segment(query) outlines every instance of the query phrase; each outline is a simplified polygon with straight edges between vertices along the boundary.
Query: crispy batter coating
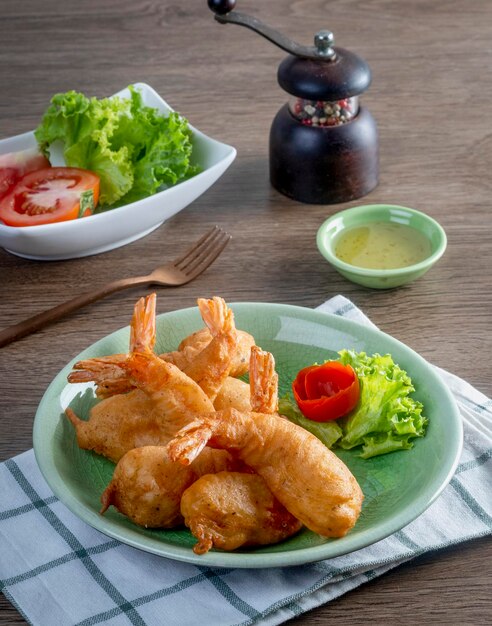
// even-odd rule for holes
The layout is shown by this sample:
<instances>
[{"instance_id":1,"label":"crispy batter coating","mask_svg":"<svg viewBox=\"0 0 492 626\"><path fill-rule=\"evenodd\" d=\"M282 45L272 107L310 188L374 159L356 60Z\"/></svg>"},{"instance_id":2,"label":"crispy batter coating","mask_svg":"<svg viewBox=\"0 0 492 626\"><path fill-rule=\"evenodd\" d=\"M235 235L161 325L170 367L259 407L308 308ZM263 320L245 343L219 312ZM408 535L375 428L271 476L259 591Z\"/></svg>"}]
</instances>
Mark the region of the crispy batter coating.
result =
<instances>
[{"instance_id":1,"label":"crispy batter coating","mask_svg":"<svg viewBox=\"0 0 492 626\"><path fill-rule=\"evenodd\" d=\"M214 409L219 410L230 408L234 408L241 411L247 411L251 410L250 393L250 385L240 379L231 377L227 377L222 387L219 391L214 401Z\"/></svg>"},{"instance_id":2,"label":"crispy batter coating","mask_svg":"<svg viewBox=\"0 0 492 626\"><path fill-rule=\"evenodd\" d=\"M196 554L204 554L213 547L225 550L234 550L240 547L254 546L277 543L298 532L302 525L273 495L262 478L256 474L250 474L223 471L215 474L208 474L201 477L184 491L181 501L181 510L185 523L198 540L193 549Z\"/></svg>"},{"instance_id":3,"label":"crispy batter coating","mask_svg":"<svg viewBox=\"0 0 492 626\"><path fill-rule=\"evenodd\" d=\"M206 348L212 339L212 334L208 328L204 328L193 333L187 337L181 342L176 351L161 354L160 357L165 360L173 363L178 367L183 370L195 359L198 354ZM245 331L237 330L237 349L232 361L230 375L234 377L242 376L248 372L250 353L251 348L255 343L254 337Z\"/></svg>"},{"instance_id":4,"label":"crispy batter coating","mask_svg":"<svg viewBox=\"0 0 492 626\"><path fill-rule=\"evenodd\" d=\"M186 489L201 476L210 472L218 472L235 466L228 452L206 448L197 460L187 467L174 463L170 459L164 446L147 446L131 450L124 455L117 465L111 481L101 497L103 514L111 504L138 525L154 528L171 528L183 523L180 507L181 496Z\"/></svg>"},{"instance_id":5,"label":"crispy batter coating","mask_svg":"<svg viewBox=\"0 0 492 626\"><path fill-rule=\"evenodd\" d=\"M87 422L80 419L70 409L66 409L67 416L76 429L79 446L85 449L90 449L111 459L116 462L128 451L139 446L165 444L183 426L192 420L194 416L213 410L213 405L202 389L192 380L174 365L163 361L152 353L134 353L122 361L117 354L112 367L118 371L122 370L137 389L126 394L113 396L103 400L91 410L90 417ZM106 364L110 363L110 357L106 357Z\"/></svg>"},{"instance_id":6,"label":"crispy batter coating","mask_svg":"<svg viewBox=\"0 0 492 626\"><path fill-rule=\"evenodd\" d=\"M170 457L186 465L190 463L198 456L205 445L234 452L236 456L262 476L271 491L286 509L313 531L327 537L342 537L353 527L360 513L363 497L362 492L355 478L343 462L311 433L279 416L257 413L242 413L232 409L201 417L181 430L168 445Z\"/></svg>"}]
</instances>

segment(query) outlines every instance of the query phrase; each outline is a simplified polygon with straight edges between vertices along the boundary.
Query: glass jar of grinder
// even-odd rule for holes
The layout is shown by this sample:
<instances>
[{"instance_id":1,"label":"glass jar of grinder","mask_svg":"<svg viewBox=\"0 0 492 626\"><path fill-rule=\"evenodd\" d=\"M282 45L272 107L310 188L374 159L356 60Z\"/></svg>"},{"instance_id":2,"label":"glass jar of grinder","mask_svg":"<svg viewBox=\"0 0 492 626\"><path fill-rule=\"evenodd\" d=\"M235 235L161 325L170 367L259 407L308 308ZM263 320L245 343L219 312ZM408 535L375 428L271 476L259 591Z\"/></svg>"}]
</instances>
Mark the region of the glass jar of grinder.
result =
<instances>
[{"instance_id":1,"label":"glass jar of grinder","mask_svg":"<svg viewBox=\"0 0 492 626\"><path fill-rule=\"evenodd\" d=\"M273 121L270 134L270 178L272 186L286 196L305 203L330 204L346 202L363 196L375 188L378 181L378 136L376 124L370 112L359 104L359 95L369 87L372 73L366 62L352 52L334 45L334 37L330 31L321 31L315 35L314 46L303 46L291 40L254 17L234 11L236 0L207 0L219 23L241 25L258 33L290 54L280 64L277 77L280 86L290 95L290 99L279 111Z\"/></svg>"}]
</instances>

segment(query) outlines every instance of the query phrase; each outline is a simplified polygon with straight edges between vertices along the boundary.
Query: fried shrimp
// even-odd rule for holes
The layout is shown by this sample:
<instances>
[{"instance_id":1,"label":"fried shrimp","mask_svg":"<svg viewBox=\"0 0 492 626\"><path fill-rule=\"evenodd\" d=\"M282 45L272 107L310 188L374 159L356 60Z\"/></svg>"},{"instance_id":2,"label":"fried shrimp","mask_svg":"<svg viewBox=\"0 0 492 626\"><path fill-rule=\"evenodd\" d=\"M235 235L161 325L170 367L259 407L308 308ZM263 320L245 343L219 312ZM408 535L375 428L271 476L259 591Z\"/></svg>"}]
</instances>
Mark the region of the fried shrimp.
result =
<instances>
[{"instance_id":1,"label":"fried shrimp","mask_svg":"<svg viewBox=\"0 0 492 626\"><path fill-rule=\"evenodd\" d=\"M230 409L198 418L183 428L167 446L170 458L188 466L206 445L230 451L263 478L270 490L285 508L311 530L325 537L342 537L353 527L360 513L363 496L358 483L345 464L313 435L302 428L278 416L261 413L243 413Z\"/></svg>"},{"instance_id":2,"label":"fried shrimp","mask_svg":"<svg viewBox=\"0 0 492 626\"><path fill-rule=\"evenodd\" d=\"M198 554L204 554L214 546L226 550L232 550L242 546L264 545L279 542L297 532L302 525L273 495L262 477L257 474L224 471L217 474L203 476L185 490L181 502L181 510L185 523L198 540L193 549ZM278 392L278 382L273 355L254 346L251 351L250 364L250 398L248 402L248 410L262 411L273 414L277 410Z\"/></svg>"},{"instance_id":3,"label":"fried shrimp","mask_svg":"<svg viewBox=\"0 0 492 626\"><path fill-rule=\"evenodd\" d=\"M218 297L210 299L199 298L197 302L203 320L207 326L212 336L211 340L205 348L197 354L193 360L183 367L183 371L198 384L213 401L230 373L233 359L237 350L237 334L232 310L228 308L224 300Z\"/></svg>"},{"instance_id":4,"label":"fried shrimp","mask_svg":"<svg viewBox=\"0 0 492 626\"><path fill-rule=\"evenodd\" d=\"M360 513L363 496L358 484L346 466L315 437L278 414L278 381L273 356L255 346L253 337L236 329L233 314L222 298L198 299L198 306L206 327L183 340L176 352L158 356L154 352L156 336L155 293L136 303L131 321L128 353L82 360L76 363L69 377L70 382L94 382L100 402L91 409L88 421L81 420L69 407L65 413L75 428L79 446L102 454L117 463L113 477L101 497L103 514L112 505L135 523L146 527L170 528L185 523L198 540L194 550L200 555L215 547L231 551L239 547L275 543L293 535L303 525L326 537L341 537L352 528ZM249 384L232 377L249 371Z\"/></svg>"},{"instance_id":5,"label":"fried shrimp","mask_svg":"<svg viewBox=\"0 0 492 626\"><path fill-rule=\"evenodd\" d=\"M187 337L180 343L176 351L164 353L158 356L162 359L173 363L178 367L183 370L207 347L212 340L212 334L208 328L203 328ZM254 338L248 333L241 330L237 330L237 346L235 354L232 359L230 376L237 377L247 373L248 371L250 351L255 342Z\"/></svg>"},{"instance_id":6,"label":"fried shrimp","mask_svg":"<svg viewBox=\"0 0 492 626\"><path fill-rule=\"evenodd\" d=\"M244 545L260 545L277 542L297 532L301 525L272 495L261 476L246 473L244 465L231 457L226 451L206 448L188 467L171 461L165 447L147 446L132 450L125 454L116 467L112 480L102 496L103 512L112 504L136 523L148 527L172 527L184 521L198 540L194 550L201 554L209 550L213 545L228 550ZM273 356L258 349L252 353L251 375L258 378L252 385L255 406L267 408L276 406L277 390ZM252 401L247 397L247 409L251 408Z\"/></svg>"},{"instance_id":7,"label":"fried shrimp","mask_svg":"<svg viewBox=\"0 0 492 626\"><path fill-rule=\"evenodd\" d=\"M172 527L184 522L180 510L180 501L183 493L196 479L205 474L238 467L226 451L206 449L194 463L187 467L174 463L170 460L164 447L156 446L146 446L128 451L119 461L111 481L102 496L102 514L111 504L136 523L148 527ZM230 369L231 358L235 350L236 339L232 313L226 306L224 300L216 298L210 301L200 300L199 305L204 319L216 335L196 359L189 367L198 382L194 382L183 372L181 376L196 385L205 396L204 388L210 395L216 395L216 388L221 386ZM128 368L129 377L144 390L160 409L165 409L168 416L171 408L162 404L162 395L167 396L169 387L161 370L169 368L179 371L175 366L156 357L147 355L150 367L136 370ZM194 406L193 413L206 407ZM182 401L186 398L187 390L183 388ZM172 420L172 429L176 428L176 421Z\"/></svg>"},{"instance_id":8,"label":"fried shrimp","mask_svg":"<svg viewBox=\"0 0 492 626\"><path fill-rule=\"evenodd\" d=\"M105 398L131 391L134 387L131 383L124 369L114 367L115 363L124 363L128 355L122 354L89 359L77 363L74 370L67 376L70 383L96 382L96 395L100 398ZM137 352L142 353L151 352L154 347L156 339L156 294L153 293L144 298L140 298L135 305L130 326L130 336L129 353Z\"/></svg>"},{"instance_id":9,"label":"fried shrimp","mask_svg":"<svg viewBox=\"0 0 492 626\"><path fill-rule=\"evenodd\" d=\"M228 452L206 448L197 460L185 467L169 460L165 446L146 446L131 450L125 454L117 464L111 481L103 493L101 499L102 504L101 513L103 513L112 505L136 524L151 528L171 528L184 523L180 508L181 496L186 489L200 477L206 474L231 469L236 466Z\"/></svg>"},{"instance_id":10,"label":"fried shrimp","mask_svg":"<svg viewBox=\"0 0 492 626\"><path fill-rule=\"evenodd\" d=\"M102 401L92 409L88 421L80 420L70 408L66 410L67 417L75 427L79 446L85 449L90 449L117 462L128 450L145 445L166 444L179 429L199 414L213 411L213 405L202 389L192 380L174 365L163 361L151 352L148 353L134 353L124 359L119 355L115 355L113 364L110 357L106 357L100 365L105 372L106 380L117 380L120 374L128 379L137 389L124 395L116 395ZM80 367L80 363L74 367Z\"/></svg>"},{"instance_id":11,"label":"fried shrimp","mask_svg":"<svg viewBox=\"0 0 492 626\"><path fill-rule=\"evenodd\" d=\"M135 390L124 396L120 395L113 396L104 400L92 408L88 422L80 419L71 408L65 410L66 416L75 428L78 446L82 449L91 450L116 462L131 448L169 440L172 434L159 417L153 414L154 407L152 401L142 391Z\"/></svg>"},{"instance_id":12,"label":"fried shrimp","mask_svg":"<svg viewBox=\"0 0 492 626\"><path fill-rule=\"evenodd\" d=\"M199 384L208 396L214 400L230 373L237 351L237 332L235 327L233 313L222 298L215 297L211 299L198 299L199 310L212 339L186 363L181 363L180 369ZM108 357L93 358L78 362L68 377L69 382L96 382L96 396L103 398L130 391L135 387L123 369L118 370L113 367L116 357L123 363L127 356L122 354ZM156 328L155 315L155 293L144 299L139 300L135 306L130 329L130 352L148 353L152 351L155 343Z\"/></svg>"},{"instance_id":13,"label":"fried shrimp","mask_svg":"<svg viewBox=\"0 0 492 626\"><path fill-rule=\"evenodd\" d=\"M204 554L213 547L225 550L233 550L243 546L253 546L277 543L298 532L302 525L272 494L263 478L258 475L227 471L216 473L210 473L201 477L184 491L181 501L181 511L184 521L198 541L193 549L196 554Z\"/></svg>"}]
</instances>

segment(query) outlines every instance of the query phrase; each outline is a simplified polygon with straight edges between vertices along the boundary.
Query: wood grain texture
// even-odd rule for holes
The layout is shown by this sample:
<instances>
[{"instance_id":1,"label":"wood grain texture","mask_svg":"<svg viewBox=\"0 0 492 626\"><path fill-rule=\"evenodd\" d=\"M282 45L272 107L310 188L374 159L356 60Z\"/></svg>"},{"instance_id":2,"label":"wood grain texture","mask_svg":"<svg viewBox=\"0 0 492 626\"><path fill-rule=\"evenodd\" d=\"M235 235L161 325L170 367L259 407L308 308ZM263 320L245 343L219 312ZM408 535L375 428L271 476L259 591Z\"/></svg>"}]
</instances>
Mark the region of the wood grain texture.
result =
<instances>
[{"instance_id":1,"label":"wood grain texture","mask_svg":"<svg viewBox=\"0 0 492 626\"><path fill-rule=\"evenodd\" d=\"M489 362L492 351L492 131L492 49L490 39L492 4L486 0L464 3L453 0L394 2L387 0L302 0L238 1L240 10L255 14L301 42L309 43L320 26L334 30L337 44L359 53L373 69L373 84L362 100L379 122L382 174L379 186L363 202L388 202L422 209L440 221L448 235L448 251L432 272L412 285L392 291L373 291L348 283L323 261L315 246L316 230L324 219L336 211L362 202L331 206L305 206L282 197L269 186L267 146L270 121L287 98L276 84L276 67L285 54L246 30L215 23L204 1L104 0L67 1L3 0L0 27L0 139L33 129L54 93L74 88L96 96L110 95L132 82L147 82L199 129L238 148L238 158L228 172L201 198L144 239L114 251L84 259L47 263L19 259L0 249L0 329L95 287L129 274L142 274L174 256L215 223L230 232L234 238L218 261L196 283L158 291L158 313L193 305L198 296L222 295L229 301L281 302L312 307L341 292L363 309L381 328L412 347L430 361L461 376L491 397L492 389ZM419 558L310 613L291 621L296 624L323 624L333 619L348 624L490 624L492 620L491 571L492 541L484 539ZM149 290L134 289L98 302L0 351L0 461L31 447L33 417L44 390L62 366L95 340L127 324L135 298ZM0 626L25 623L16 610L0 596Z\"/></svg>"}]
</instances>

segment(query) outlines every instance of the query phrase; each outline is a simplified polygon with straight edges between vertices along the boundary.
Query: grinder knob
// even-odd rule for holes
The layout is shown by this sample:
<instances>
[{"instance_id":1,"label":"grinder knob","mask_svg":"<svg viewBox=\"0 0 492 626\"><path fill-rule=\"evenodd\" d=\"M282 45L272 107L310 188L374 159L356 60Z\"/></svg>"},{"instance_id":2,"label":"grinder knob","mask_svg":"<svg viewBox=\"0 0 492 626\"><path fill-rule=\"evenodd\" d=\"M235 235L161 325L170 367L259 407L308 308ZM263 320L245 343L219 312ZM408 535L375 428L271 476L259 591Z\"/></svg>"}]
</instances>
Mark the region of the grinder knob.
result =
<instances>
[{"instance_id":1,"label":"grinder knob","mask_svg":"<svg viewBox=\"0 0 492 626\"><path fill-rule=\"evenodd\" d=\"M219 15L224 15L230 12L234 9L236 4L236 0L208 0L208 6L210 10Z\"/></svg>"}]
</instances>

